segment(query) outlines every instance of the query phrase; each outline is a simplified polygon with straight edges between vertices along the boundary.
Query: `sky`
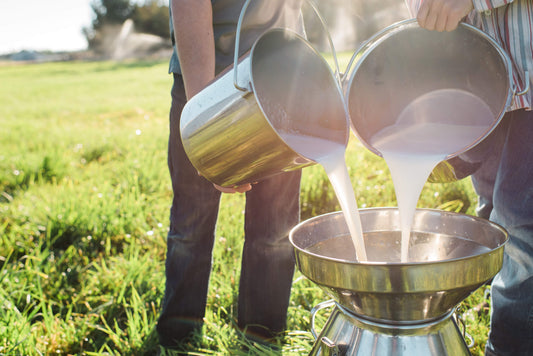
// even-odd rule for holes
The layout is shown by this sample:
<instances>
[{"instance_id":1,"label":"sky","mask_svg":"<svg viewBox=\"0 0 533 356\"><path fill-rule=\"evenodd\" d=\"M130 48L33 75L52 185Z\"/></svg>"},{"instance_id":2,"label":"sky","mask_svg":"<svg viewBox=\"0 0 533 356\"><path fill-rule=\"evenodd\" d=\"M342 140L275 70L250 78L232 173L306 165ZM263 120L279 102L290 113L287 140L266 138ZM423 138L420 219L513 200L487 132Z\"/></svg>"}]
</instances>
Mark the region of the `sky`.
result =
<instances>
[{"instance_id":1,"label":"sky","mask_svg":"<svg viewBox=\"0 0 533 356\"><path fill-rule=\"evenodd\" d=\"M91 0L0 0L0 55L25 50L72 51L86 49L87 42L82 32L82 27L90 27L92 21L93 13L90 6Z\"/></svg>"}]
</instances>

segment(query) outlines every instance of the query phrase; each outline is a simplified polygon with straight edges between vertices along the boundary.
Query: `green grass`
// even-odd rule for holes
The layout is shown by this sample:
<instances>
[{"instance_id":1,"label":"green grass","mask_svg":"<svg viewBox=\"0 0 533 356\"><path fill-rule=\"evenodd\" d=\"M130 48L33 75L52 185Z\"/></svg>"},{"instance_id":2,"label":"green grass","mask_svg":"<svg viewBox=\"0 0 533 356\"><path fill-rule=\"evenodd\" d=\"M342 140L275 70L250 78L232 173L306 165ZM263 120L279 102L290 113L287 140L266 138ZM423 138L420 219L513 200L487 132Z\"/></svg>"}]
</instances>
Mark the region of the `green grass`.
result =
<instances>
[{"instance_id":1,"label":"green grass","mask_svg":"<svg viewBox=\"0 0 533 356\"><path fill-rule=\"evenodd\" d=\"M172 193L166 164L171 78L167 73L167 62L74 62L0 66L0 289L0 355L153 355L159 350L155 327L164 290L165 241ZM270 354L258 344L249 344L236 329L236 296L242 240L243 195L225 195L223 200L217 234L205 327L202 335L197 335L184 345L182 352L194 355L225 355ZM365 149L352 136L347 153L347 164L360 207L396 206L395 198L389 173L383 161ZM287 336L279 341L285 355L307 355L314 342L310 329L310 309L330 297L296 272L290 305ZM334 192L320 166L305 168L302 183L302 219L339 209ZM448 184L426 184L418 206L474 213L475 196L468 180ZM488 332L487 311L473 312L471 307L483 301L483 290L479 290L462 305L468 330L476 340L473 355L481 355ZM324 324L328 314L327 309L317 316L317 328Z\"/></svg>"}]
</instances>

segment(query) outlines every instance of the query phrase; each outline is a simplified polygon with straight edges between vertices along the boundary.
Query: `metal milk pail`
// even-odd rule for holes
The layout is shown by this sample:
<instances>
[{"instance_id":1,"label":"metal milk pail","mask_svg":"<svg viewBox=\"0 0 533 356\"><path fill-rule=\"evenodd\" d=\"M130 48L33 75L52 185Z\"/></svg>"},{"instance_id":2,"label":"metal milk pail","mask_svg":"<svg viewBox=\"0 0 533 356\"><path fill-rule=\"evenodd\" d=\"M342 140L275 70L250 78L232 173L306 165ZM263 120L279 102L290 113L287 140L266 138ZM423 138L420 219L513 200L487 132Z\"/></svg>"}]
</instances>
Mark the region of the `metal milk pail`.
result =
<instances>
[{"instance_id":1,"label":"metal milk pail","mask_svg":"<svg viewBox=\"0 0 533 356\"><path fill-rule=\"evenodd\" d=\"M292 149L279 134L301 135L331 141L346 146L349 134L349 122L339 80L323 57L302 36L288 29L277 28L266 31L256 40L249 53L238 61L237 56L240 29L238 25L235 50L235 64L216 78L212 83L196 95L185 105L181 118L181 138L187 155L194 166L206 179L221 186L234 186L258 181L272 175L305 167L315 163L312 157L306 157ZM246 3L241 14L241 20L246 9Z\"/></svg>"},{"instance_id":2,"label":"metal milk pail","mask_svg":"<svg viewBox=\"0 0 533 356\"><path fill-rule=\"evenodd\" d=\"M526 92L528 88L519 93L512 85L512 69L510 59L496 41L480 30L463 22L453 32L438 32L424 29L413 19L391 25L368 40L353 56L348 66L345 82L345 96L353 131L370 150L381 156L380 152L370 144L371 137L383 128L394 124L399 115L406 106L421 95L440 89L454 89L463 90L480 98L490 107L494 120L488 130L467 147L450 155L435 168L428 179L433 182L451 182L465 177L475 172L480 165L488 148L483 145L484 141L498 124L510 105L514 95L520 95ZM354 69L350 69L355 62Z\"/></svg>"}]
</instances>

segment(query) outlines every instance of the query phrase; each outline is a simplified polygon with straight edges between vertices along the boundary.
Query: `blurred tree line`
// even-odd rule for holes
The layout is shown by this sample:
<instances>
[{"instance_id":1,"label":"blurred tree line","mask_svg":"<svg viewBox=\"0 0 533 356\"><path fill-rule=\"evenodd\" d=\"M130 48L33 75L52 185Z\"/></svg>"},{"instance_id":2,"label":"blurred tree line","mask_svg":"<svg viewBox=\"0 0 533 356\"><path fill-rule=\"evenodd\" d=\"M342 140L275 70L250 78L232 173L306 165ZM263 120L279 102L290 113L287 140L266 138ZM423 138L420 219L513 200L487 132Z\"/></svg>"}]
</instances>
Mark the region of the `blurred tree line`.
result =
<instances>
[{"instance_id":1,"label":"blurred tree line","mask_svg":"<svg viewBox=\"0 0 533 356\"><path fill-rule=\"evenodd\" d=\"M338 50L353 49L375 32L396 21L407 18L408 14L403 0L382 0L378 1L358 0L314 0L328 25L328 29ZM159 36L165 39L169 39L169 23L168 0L92 0L91 5L94 15L92 26L83 30L90 49L105 48L107 38L117 34L122 24L128 19L133 20L136 32L146 33ZM316 15L309 6L304 6L303 11L308 39L322 50L330 51L325 34L324 29L318 21ZM270 1L268 0L253 0L257 1Z\"/></svg>"},{"instance_id":2,"label":"blurred tree line","mask_svg":"<svg viewBox=\"0 0 533 356\"><path fill-rule=\"evenodd\" d=\"M105 40L106 35L111 31L115 31L128 19L133 20L136 32L146 33L156 35L166 39L170 38L169 25L169 19L168 0L92 0L91 5L93 13L93 20L90 28L84 28L83 32L91 49L98 48Z\"/></svg>"}]
</instances>

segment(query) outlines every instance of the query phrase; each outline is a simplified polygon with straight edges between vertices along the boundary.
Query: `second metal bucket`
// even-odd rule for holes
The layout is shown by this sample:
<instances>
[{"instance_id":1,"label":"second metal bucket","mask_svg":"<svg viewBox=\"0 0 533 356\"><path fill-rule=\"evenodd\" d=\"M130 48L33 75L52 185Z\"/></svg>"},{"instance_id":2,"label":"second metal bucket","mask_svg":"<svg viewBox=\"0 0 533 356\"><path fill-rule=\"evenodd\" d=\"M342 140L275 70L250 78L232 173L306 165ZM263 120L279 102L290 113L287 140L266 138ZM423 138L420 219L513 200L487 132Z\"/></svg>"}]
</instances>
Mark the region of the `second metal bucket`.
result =
<instances>
[{"instance_id":1,"label":"second metal bucket","mask_svg":"<svg viewBox=\"0 0 533 356\"><path fill-rule=\"evenodd\" d=\"M519 93L512 83L512 71L510 59L496 41L480 30L463 22L453 32L439 32L422 29L414 19L393 24L374 36L355 53L347 71L345 95L352 126L356 134L367 147L376 154L382 154L370 144L371 137L383 128L394 125L401 112L411 103L425 94L439 90L459 90L473 94L487 104L493 116L490 127L467 147L450 155L433 170L429 180L435 182L455 181L471 174L478 168L486 150L482 142L498 124L510 105L514 95L519 95L526 91ZM354 62L354 69L349 69Z\"/></svg>"},{"instance_id":2,"label":"second metal bucket","mask_svg":"<svg viewBox=\"0 0 533 356\"><path fill-rule=\"evenodd\" d=\"M312 47L308 41L298 34L288 29L277 28L266 31L257 39L248 55L223 74L186 104L181 117L181 136L185 151L195 168L208 180L221 186L234 186L246 183L252 183L281 172L295 170L314 164L314 157L304 156L289 146L282 136L287 135L305 136L325 140L346 146L349 133L349 122L339 81L323 56Z\"/></svg>"}]
</instances>

